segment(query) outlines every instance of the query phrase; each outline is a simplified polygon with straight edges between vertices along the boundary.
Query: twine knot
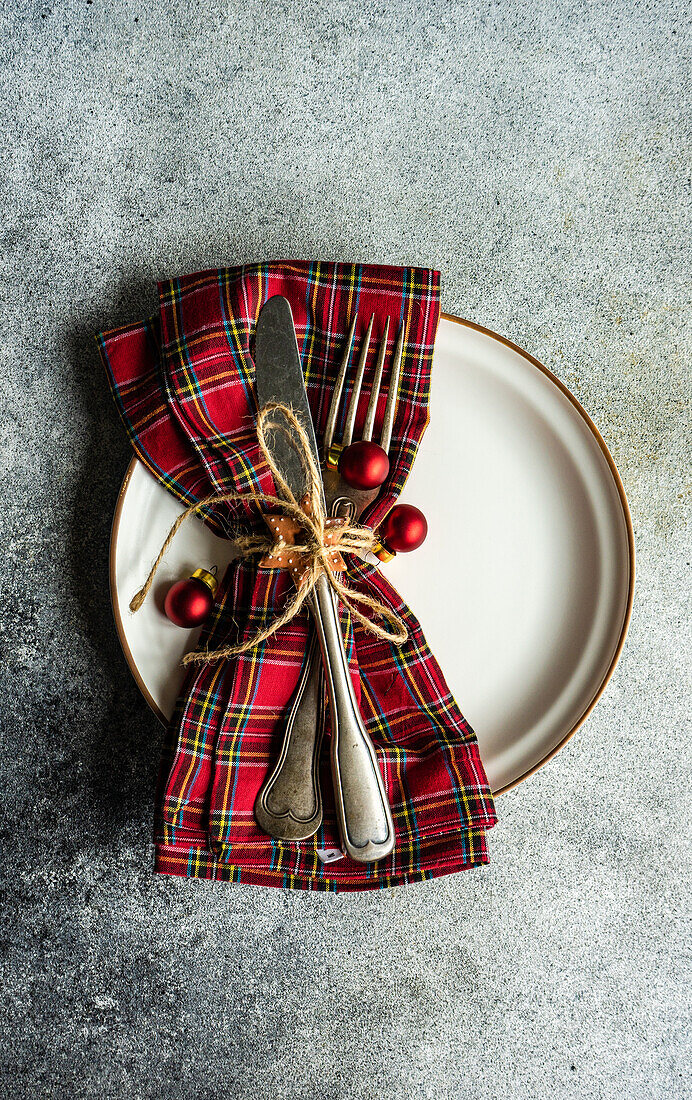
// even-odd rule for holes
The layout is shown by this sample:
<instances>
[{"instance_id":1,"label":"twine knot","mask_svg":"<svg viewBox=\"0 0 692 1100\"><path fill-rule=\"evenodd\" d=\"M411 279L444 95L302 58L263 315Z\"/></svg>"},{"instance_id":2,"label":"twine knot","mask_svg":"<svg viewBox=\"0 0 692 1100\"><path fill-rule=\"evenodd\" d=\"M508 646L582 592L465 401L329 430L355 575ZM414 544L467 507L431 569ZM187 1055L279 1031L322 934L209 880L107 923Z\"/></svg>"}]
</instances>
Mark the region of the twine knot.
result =
<instances>
[{"instance_id":1,"label":"twine knot","mask_svg":"<svg viewBox=\"0 0 692 1100\"><path fill-rule=\"evenodd\" d=\"M371 634L399 645L406 641L408 634L401 617L378 600L347 587L338 577L344 567L342 554L354 554L361 557L376 546L378 541L372 530L364 526L328 517L324 508L321 472L314 458L310 441L299 420L288 406L270 402L258 413L257 434L260 449L271 471L279 496L251 491L219 493L205 498L188 507L174 522L142 588L133 597L129 606L133 613L141 607L151 587L158 568L180 527L190 516L210 505L248 500L260 506L279 508L279 513L264 514L270 533L266 536L241 535L235 540L243 559L262 553L259 568L289 568L297 590L283 612L245 642L211 651L190 652L183 659L183 664L206 663L243 653L262 643L295 618L313 591L320 576L326 575L332 589L354 618ZM267 436L271 432L281 432L298 455L306 475L308 491L299 502L276 465ZM357 604L370 610L370 618L358 609ZM379 625L374 618L385 620L387 627ZM271 418L280 414L281 420Z\"/></svg>"}]
</instances>

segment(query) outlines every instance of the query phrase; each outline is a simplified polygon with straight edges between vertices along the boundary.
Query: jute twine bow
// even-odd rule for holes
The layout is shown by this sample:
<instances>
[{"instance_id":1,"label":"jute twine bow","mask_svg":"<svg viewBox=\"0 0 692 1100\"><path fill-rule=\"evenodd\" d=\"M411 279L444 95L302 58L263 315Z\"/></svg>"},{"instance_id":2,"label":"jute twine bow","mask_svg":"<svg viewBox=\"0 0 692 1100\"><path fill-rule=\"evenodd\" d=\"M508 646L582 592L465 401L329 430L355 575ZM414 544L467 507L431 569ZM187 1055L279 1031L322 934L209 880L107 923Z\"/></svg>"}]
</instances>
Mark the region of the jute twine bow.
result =
<instances>
[{"instance_id":1,"label":"jute twine bow","mask_svg":"<svg viewBox=\"0 0 692 1100\"><path fill-rule=\"evenodd\" d=\"M332 569L334 552L362 555L376 547L378 540L370 528L345 522L335 527L333 521L328 521L323 502L321 473L314 459L309 439L298 419L288 406L269 402L260 412L257 423L257 435L261 451L271 471L280 497L252 491L222 493L209 496L188 507L174 522L144 584L131 600L129 609L135 613L142 605L151 588L157 569L180 528L190 516L208 506L227 502L250 501L264 507L273 506L295 521L304 532L304 542L291 546L291 553L301 557L301 574L296 593L283 612L272 620L270 624L242 643L214 650L190 653L183 658L183 664L207 663L246 652L271 637L295 618L314 590L320 576L325 575L332 589L354 618L371 634L400 646L409 636L402 618L378 600L346 587ZM308 492L301 506L275 463L267 437L271 431L281 432L298 454L307 476ZM234 539L244 559L260 553L273 558L287 549L282 540L271 536L253 536L241 535ZM360 611L356 603L370 610L371 618ZM372 620L376 617L386 621L388 629ZM280 413L282 421L271 418L274 413Z\"/></svg>"}]
</instances>

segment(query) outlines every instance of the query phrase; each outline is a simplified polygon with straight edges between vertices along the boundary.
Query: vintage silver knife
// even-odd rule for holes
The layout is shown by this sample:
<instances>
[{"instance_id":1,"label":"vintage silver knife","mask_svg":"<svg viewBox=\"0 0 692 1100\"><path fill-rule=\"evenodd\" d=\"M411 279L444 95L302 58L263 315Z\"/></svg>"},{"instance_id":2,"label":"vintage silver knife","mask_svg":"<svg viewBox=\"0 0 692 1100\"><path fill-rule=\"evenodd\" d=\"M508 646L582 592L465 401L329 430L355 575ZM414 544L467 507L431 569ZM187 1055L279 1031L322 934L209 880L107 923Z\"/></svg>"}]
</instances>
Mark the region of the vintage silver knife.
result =
<instances>
[{"instance_id":1,"label":"vintage silver knife","mask_svg":"<svg viewBox=\"0 0 692 1100\"><path fill-rule=\"evenodd\" d=\"M326 576L321 576L308 603L316 626L325 675L331 719L331 760L337 816L344 849L351 858L360 862L372 862L390 855L394 845L393 820L373 745L363 723L355 698L340 627L337 602ZM316 464L320 462L303 376L290 302L279 295L267 300L260 312L255 337L256 388L259 407L273 401L289 406L304 428L309 438ZM307 490L306 476L297 453L278 431L271 443L276 462L296 498L300 499Z\"/></svg>"}]
</instances>

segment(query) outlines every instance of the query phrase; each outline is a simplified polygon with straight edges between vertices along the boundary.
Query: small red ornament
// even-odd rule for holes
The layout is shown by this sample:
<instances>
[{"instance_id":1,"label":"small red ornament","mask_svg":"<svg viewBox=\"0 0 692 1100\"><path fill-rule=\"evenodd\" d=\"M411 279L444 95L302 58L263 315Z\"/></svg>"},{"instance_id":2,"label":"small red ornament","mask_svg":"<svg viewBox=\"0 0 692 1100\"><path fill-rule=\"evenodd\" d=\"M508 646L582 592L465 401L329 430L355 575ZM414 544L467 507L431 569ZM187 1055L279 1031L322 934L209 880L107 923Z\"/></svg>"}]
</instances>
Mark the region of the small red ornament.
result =
<instances>
[{"instance_id":1,"label":"small red ornament","mask_svg":"<svg viewBox=\"0 0 692 1100\"><path fill-rule=\"evenodd\" d=\"M218 584L215 574L203 569L197 569L189 578L181 580L173 584L167 593L164 605L166 615L175 625L189 629L201 625L208 617L214 605L214 599Z\"/></svg>"},{"instance_id":2,"label":"small red ornament","mask_svg":"<svg viewBox=\"0 0 692 1100\"><path fill-rule=\"evenodd\" d=\"M379 536L385 550L391 553L414 551L423 543L427 535L428 527L426 519L423 513L413 505L398 504L387 515L380 526Z\"/></svg>"},{"instance_id":3,"label":"small red ornament","mask_svg":"<svg viewBox=\"0 0 692 1100\"><path fill-rule=\"evenodd\" d=\"M383 448L371 441L363 440L352 444L345 448L339 459L339 470L343 479L350 487L362 490L374 489L382 485L388 476L390 466L388 457Z\"/></svg>"}]
</instances>

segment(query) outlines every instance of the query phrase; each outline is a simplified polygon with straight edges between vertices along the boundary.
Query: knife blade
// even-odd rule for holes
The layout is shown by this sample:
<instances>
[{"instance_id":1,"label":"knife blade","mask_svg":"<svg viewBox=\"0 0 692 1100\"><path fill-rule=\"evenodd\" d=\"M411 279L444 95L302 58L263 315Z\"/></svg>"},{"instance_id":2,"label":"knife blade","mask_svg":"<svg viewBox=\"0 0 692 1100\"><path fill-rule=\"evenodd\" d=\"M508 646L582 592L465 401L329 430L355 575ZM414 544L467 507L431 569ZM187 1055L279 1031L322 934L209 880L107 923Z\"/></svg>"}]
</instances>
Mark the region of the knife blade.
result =
<instances>
[{"instance_id":1,"label":"knife blade","mask_svg":"<svg viewBox=\"0 0 692 1100\"><path fill-rule=\"evenodd\" d=\"M340 626L337 603L327 577L320 576L308 602L316 627L326 680L332 730L331 761L337 815L344 851L357 862L370 862L387 857L394 845L393 821L375 751L358 710ZM277 402L290 407L307 433L315 462L319 468L319 454L303 376L290 303L280 295L267 300L260 312L255 337L255 381L259 408L270 402ZM296 498L300 499L307 489L306 476L298 455L281 433L275 433L272 448L277 465Z\"/></svg>"},{"instance_id":2,"label":"knife blade","mask_svg":"<svg viewBox=\"0 0 692 1100\"><path fill-rule=\"evenodd\" d=\"M260 311L255 334L256 393L260 409L272 401L290 406L308 436L313 454L317 456L317 444L300 361L300 356L290 303L282 296L270 297ZM297 453L282 432L276 432L272 441L272 450L279 468L298 501L307 490L306 475Z\"/></svg>"}]
</instances>

